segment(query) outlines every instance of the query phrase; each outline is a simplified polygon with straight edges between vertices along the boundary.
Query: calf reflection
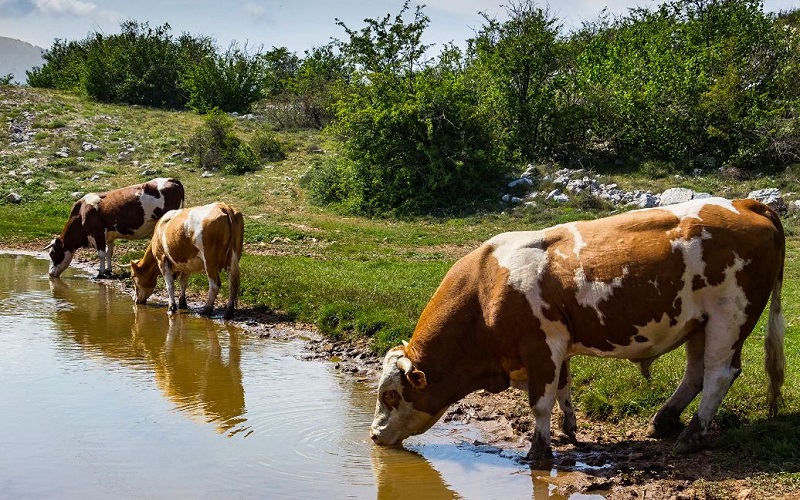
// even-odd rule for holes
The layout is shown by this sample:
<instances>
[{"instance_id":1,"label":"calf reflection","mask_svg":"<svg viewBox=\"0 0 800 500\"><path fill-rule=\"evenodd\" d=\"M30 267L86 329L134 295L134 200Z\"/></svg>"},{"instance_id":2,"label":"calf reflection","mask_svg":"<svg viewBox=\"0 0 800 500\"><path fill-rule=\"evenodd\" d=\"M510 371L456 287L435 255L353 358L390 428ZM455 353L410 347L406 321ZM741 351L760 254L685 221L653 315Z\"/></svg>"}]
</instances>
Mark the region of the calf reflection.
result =
<instances>
[{"instance_id":1,"label":"calf reflection","mask_svg":"<svg viewBox=\"0 0 800 500\"><path fill-rule=\"evenodd\" d=\"M61 333L59 348L71 353L76 351L76 347L98 361L120 365L131 370L143 370L154 373L157 388L183 412L199 421L214 423L217 431L231 435L241 432L249 432L249 428L244 427L245 417L244 389L240 364L241 352L238 330L231 325L223 325L202 317L179 315L169 318L161 309L144 306L131 306L127 295L113 286L100 284L88 293L85 289L75 290L69 287L69 281L50 277L50 288L56 301L54 321ZM220 341L220 331L229 338L226 357Z\"/></svg>"},{"instance_id":2,"label":"calf reflection","mask_svg":"<svg viewBox=\"0 0 800 500\"><path fill-rule=\"evenodd\" d=\"M162 343L155 352L151 351L156 383L166 397L182 411L200 421L216 423L217 432L233 434L241 432L249 432L249 428L243 426L245 410L244 392L240 362L241 350L238 331L232 325L221 325L209 319L178 314L167 317L160 310L135 305L135 319L132 330L133 338L145 342L153 338L160 338ZM228 354L225 360L218 335L217 328L226 328L229 339ZM166 339L163 335L166 326ZM198 334L204 332L204 337Z\"/></svg>"}]
</instances>

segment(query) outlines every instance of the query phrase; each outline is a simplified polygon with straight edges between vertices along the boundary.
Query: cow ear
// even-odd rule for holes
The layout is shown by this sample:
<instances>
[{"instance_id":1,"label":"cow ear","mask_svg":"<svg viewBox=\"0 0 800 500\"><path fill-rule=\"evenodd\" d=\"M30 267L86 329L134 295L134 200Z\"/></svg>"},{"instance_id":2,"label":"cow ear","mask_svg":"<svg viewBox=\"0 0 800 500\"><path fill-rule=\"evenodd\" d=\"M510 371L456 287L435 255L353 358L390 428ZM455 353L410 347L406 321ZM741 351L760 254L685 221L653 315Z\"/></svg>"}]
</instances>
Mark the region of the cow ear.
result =
<instances>
[{"instance_id":1,"label":"cow ear","mask_svg":"<svg viewBox=\"0 0 800 500\"><path fill-rule=\"evenodd\" d=\"M422 390L426 387L427 383L425 373L415 368L410 373L406 374L408 380L414 389L418 390Z\"/></svg>"},{"instance_id":2,"label":"cow ear","mask_svg":"<svg viewBox=\"0 0 800 500\"><path fill-rule=\"evenodd\" d=\"M414 367L412 362L409 358L402 356L397 361L397 366L403 373L413 388L417 390L421 390L425 388L427 384L424 372Z\"/></svg>"}]
</instances>

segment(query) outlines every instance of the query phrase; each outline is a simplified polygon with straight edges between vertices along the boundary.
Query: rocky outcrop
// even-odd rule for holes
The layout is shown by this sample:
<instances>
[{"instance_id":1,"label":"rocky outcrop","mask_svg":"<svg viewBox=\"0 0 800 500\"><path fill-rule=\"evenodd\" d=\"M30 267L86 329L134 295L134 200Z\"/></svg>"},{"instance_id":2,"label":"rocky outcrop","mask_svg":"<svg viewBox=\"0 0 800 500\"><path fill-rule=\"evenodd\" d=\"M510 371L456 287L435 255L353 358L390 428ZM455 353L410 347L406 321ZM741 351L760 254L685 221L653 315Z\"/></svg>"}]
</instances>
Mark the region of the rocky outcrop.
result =
<instances>
[{"instance_id":1,"label":"rocky outcrop","mask_svg":"<svg viewBox=\"0 0 800 500\"><path fill-rule=\"evenodd\" d=\"M523 175L507 184L508 193L504 194L501 199L507 205L534 205L539 201L562 203L567 203L572 197L584 194L589 194L617 206L632 208L648 208L671 205L695 199L700 199L713 196L709 193L696 191L683 187L675 187L667 189L661 193L653 193L647 190L623 190L615 183L602 183L598 175L591 175L585 170L562 169L550 174L539 177L536 167L529 165ZM759 200L783 215L789 208L777 188L768 188L750 192L747 197ZM542 186L549 186L547 190L539 190ZM800 200L794 203L800 208Z\"/></svg>"}]
</instances>

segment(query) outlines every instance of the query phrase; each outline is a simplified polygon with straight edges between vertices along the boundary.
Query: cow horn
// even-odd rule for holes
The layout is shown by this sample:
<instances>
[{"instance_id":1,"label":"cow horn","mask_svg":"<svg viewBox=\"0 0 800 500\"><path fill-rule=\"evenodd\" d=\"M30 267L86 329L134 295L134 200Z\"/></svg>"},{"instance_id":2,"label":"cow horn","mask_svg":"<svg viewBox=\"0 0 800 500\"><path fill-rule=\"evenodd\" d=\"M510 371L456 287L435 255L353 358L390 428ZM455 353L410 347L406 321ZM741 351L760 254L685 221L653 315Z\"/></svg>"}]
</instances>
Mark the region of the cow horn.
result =
<instances>
[{"instance_id":1,"label":"cow horn","mask_svg":"<svg viewBox=\"0 0 800 500\"><path fill-rule=\"evenodd\" d=\"M421 390L425 388L427 384L425 373L413 367L412 361L409 358L402 356L397 361L397 365L400 370L402 370L406 378L414 389Z\"/></svg>"},{"instance_id":2,"label":"cow horn","mask_svg":"<svg viewBox=\"0 0 800 500\"><path fill-rule=\"evenodd\" d=\"M408 347L408 342L404 340L402 340L403 347Z\"/></svg>"},{"instance_id":3,"label":"cow horn","mask_svg":"<svg viewBox=\"0 0 800 500\"><path fill-rule=\"evenodd\" d=\"M404 374L408 375L413 369L413 365L410 359L402 355L397 361L397 365Z\"/></svg>"},{"instance_id":4,"label":"cow horn","mask_svg":"<svg viewBox=\"0 0 800 500\"><path fill-rule=\"evenodd\" d=\"M54 246L55 244L55 240L52 241L41 250L44 251L48 250Z\"/></svg>"}]
</instances>

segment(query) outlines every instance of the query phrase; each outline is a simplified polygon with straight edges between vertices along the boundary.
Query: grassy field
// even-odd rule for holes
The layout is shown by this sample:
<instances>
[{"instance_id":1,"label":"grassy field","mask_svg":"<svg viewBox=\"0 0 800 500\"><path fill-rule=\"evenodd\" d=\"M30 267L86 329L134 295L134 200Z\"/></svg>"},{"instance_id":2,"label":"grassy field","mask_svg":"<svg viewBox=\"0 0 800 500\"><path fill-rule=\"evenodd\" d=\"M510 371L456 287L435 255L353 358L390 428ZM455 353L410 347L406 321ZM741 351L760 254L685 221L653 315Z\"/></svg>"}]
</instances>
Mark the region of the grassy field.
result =
<instances>
[{"instance_id":1,"label":"grassy field","mask_svg":"<svg viewBox=\"0 0 800 500\"><path fill-rule=\"evenodd\" d=\"M241 300L242 307L274 311L291 320L316 324L325 333L338 338L369 337L376 354L410 335L419 314L452 262L497 232L515 229L537 229L568 220L598 217L609 213L610 206L589 210L580 202L484 213L459 218L371 219L348 215L310 203L302 182L305 173L332 151L332 145L317 131L280 131L278 137L287 150L287 158L242 176L206 175L185 159L187 138L204 122L197 114L98 104L66 93L0 86L0 113L7 125L0 132L0 191L20 193L23 202L14 204L0 200L0 247L42 247L61 229L77 193L104 190L163 176L177 176L186 187L187 207L223 199L246 214L245 251ZM788 325L786 348L788 360L784 407L779 418L767 421L766 380L763 365L763 319L746 343L743 356L744 370L723 402L716 424L726 433L714 453L717 461L748 459L757 462L766 482L800 486L800 366L798 362L800 303L800 240L796 235L796 214L792 211L784 220L789 237L783 300ZM684 358L682 348L656 361L651 382L644 380L630 362L582 358L573 363L576 404L584 414L606 421L630 420L645 422L671 393L682 375ZM639 173L621 171L603 176L603 182L658 192L667 187L682 186L732 198L745 195L752 189L772 186L800 193L799 168L736 182L713 172L705 176L668 175L655 178ZM145 242L120 242L115 261L125 263L142 255ZM239 135L245 140L266 124L255 120L236 120ZM19 129L29 133L29 141L11 143ZM205 279L196 275L191 284L197 291L206 288ZM96 145L98 150L82 151L84 141ZM56 155L65 147L70 151L66 157Z\"/></svg>"}]
</instances>

